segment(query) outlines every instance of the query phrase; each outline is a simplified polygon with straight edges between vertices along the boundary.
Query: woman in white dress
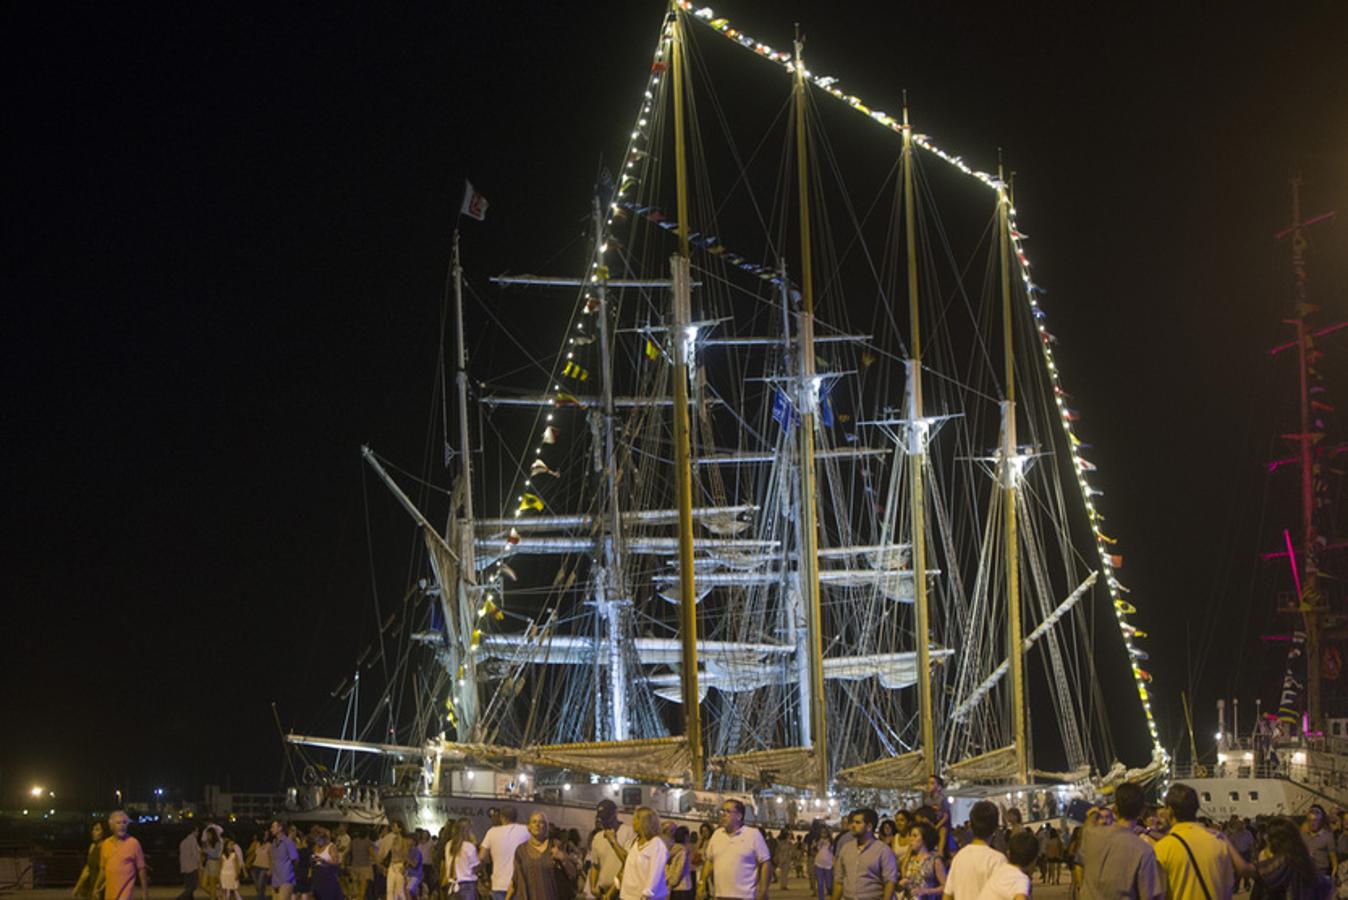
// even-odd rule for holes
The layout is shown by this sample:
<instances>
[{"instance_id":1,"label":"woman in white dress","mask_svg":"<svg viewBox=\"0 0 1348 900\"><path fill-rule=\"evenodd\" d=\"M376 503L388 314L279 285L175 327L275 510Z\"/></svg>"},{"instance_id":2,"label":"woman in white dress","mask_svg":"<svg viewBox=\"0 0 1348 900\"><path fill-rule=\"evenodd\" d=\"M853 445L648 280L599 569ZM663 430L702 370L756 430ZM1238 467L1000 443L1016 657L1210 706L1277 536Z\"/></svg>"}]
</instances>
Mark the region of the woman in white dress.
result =
<instances>
[{"instance_id":1,"label":"woman in white dress","mask_svg":"<svg viewBox=\"0 0 1348 900\"><path fill-rule=\"evenodd\" d=\"M234 839L228 835L223 838L223 848L220 861L219 882L219 896L224 900L241 900L240 887L246 867L242 850Z\"/></svg>"}]
</instances>

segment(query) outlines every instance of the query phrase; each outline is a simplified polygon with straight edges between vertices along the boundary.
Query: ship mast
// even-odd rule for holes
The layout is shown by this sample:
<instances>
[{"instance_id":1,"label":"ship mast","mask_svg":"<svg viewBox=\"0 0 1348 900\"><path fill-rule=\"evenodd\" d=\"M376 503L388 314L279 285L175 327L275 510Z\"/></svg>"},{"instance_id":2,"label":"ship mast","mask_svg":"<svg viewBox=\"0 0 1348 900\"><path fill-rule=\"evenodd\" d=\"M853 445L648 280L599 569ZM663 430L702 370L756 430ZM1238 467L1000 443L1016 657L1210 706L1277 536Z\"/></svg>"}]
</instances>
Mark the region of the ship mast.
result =
<instances>
[{"instance_id":1,"label":"ship mast","mask_svg":"<svg viewBox=\"0 0 1348 900\"><path fill-rule=\"evenodd\" d=\"M470 645L476 607L477 573L475 559L475 539L472 470L468 412L468 383L466 337L464 323L459 233L456 228L453 236L452 267L455 318L457 332L456 355L456 376L463 512L459 527L458 632L461 644L462 688L460 692L459 734L463 740L477 740L478 710L476 659Z\"/></svg>"},{"instance_id":2,"label":"ship mast","mask_svg":"<svg viewBox=\"0 0 1348 900\"><path fill-rule=\"evenodd\" d=\"M1303 573L1302 592L1298 600L1306 635L1306 664L1307 710L1309 730L1314 731L1321 728L1321 676L1320 626L1321 596L1318 584L1318 565L1315 558L1314 489L1312 444L1322 436L1312 431L1309 371L1314 336L1309 332L1307 318L1316 308L1308 302L1305 252L1307 244L1300 206L1300 177L1292 177L1292 201L1291 245L1295 316L1292 320L1298 354L1299 396L1299 432L1297 436L1301 478Z\"/></svg>"},{"instance_id":3,"label":"ship mast","mask_svg":"<svg viewBox=\"0 0 1348 900\"><path fill-rule=\"evenodd\" d=\"M829 779L822 652L822 616L818 564L818 536L814 434L818 393L816 383L814 341L814 315L806 120L806 88L801 39L795 40L795 118L797 169L799 189L803 309L799 319L801 424L800 433L800 567L810 665L810 718L817 773L816 790L821 797L827 792Z\"/></svg>"},{"instance_id":4,"label":"ship mast","mask_svg":"<svg viewBox=\"0 0 1348 900\"><path fill-rule=\"evenodd\" d=\"M623 651L623 617L630 600L625 595L622 577L621 516L618 504L616 450L614 429L615 411L609 313L607 302L608 271L602 260L605 237L598 195L593 200L593 216L595 232L594 257L594 296L598 306L597 312L601 363L604 444L607 496L607 515L601 534L602 569L595 581L596 605L606 624L603 652L606 662L610 733L606 736L614 740L626 740L631 736L627 709L627 671Z\"/></svg>"},{"instance_id":5,"label":"ship mast","mask_svg":"<svg viewBox=\"0 0 1348 900\"><path fill-rule=\"evenodd\" d=\"M691 325L691 293L687 165L685 140L683 24L675 3L671 39L675 129L675 150L679 251L671 259L673 290L673 326L671 338L674 361L674 403L673 412L681 606L681 678L685 727L691 759L692 782L695 789L701 789L705 783L697 654L697 621L692 508L692 479L689 412L689 355L695 335Z\"/></svg>"},{"instance_id":6,"label":"ship mast","mask_svg":"<svg viewBox=\"0 0 1348 900\"><path fill-rule=\"evenodd\" d=\"M910 518L915 599L920 735L925 772L928 776L936 774L934 724L931 690L929 602L926 571L924 471L928 436L926 423L923 418L920 315L915 226L915 207L912 148L912 133L905 102L903 113L903 179L907 266L907 283L910 315L911 357L908 363L908 407L907 411L909 442L907 457L910 485Z\"/></svg>"},{"instance_id":7,"label":"ship mast","mask_svg":"<svg viewBox=\"0 0 1348 900\"><path fill-rule=\"evenodd\" d=\"M1013 322L1010 271L1010 238L1009 215L1010 201L1002 166L998 165L998 211L1000 276L1003 318L1004 373L1006 398L1002 403L1001 449L999 455L1000 482L1003 495L1003 528L1008 614L1008 653L1010 662L1013 736L1017 779L1019 784L1028 783L1028 763L1025 706L1017 524L1017 495L1023 464L1017 453L1016 439Z\"/></svg>"}]
</instances>

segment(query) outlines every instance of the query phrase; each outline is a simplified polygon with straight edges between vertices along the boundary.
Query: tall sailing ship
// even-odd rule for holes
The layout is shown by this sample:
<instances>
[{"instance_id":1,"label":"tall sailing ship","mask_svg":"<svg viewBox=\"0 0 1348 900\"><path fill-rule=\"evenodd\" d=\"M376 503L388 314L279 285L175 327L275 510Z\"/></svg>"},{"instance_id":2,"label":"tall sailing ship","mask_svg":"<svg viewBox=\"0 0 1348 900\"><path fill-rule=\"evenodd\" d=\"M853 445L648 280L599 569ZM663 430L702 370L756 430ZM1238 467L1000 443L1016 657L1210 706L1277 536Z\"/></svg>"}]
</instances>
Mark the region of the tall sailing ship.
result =
<instances>
[{"instance_id":1,"label":"tall sailing ship","mask_svg":"<svg viewBox=\"0 0 1348 900\"><path fill-rule=\"evenodd\" d=\"M1151 711L1149 680L1114 538L1106 534L1076 411L1064 386L1007 178L974 168L897 115L884 113L807 66L799 37L788 50L762 43L710 9L676 1L662 20L618 170L595 187L586 253L570 273L467 278L455 236L450 295L457 340L449 505L440 527L373 450L364 454L423 535L426 577L410 597L407 650L435 663L411 666L416 716L395 722L387 686L372 728L335 740L292 734L295 746L338 751L333 778L359 779L354 759L402 760L381 792L385 811L410 823L434 825L449 815L482 815L505 798L546 806L561 823L589 826L597 798L655 805L663 814L698 819L727 791L748 799L761 822L806 822L859 799L890 806L940 772L961 797L988 796L1044 814L1126 778L1156 779L1168 764ZM571 321L546 354L521 349L520 369L469 363L464 298L568 306ZM1118 760L1110 723L1123 720L1134 741L1133 769Z\"/></svg>"},{"instance_id":2,"label":"tall sailing ship","mask_svg":"<svg viewBox=\"0 0 1348 900\"><path fill-rule=\"evenodd\" d=\"M1281 435L1288 454L1268 462L1267 473L1275 496L1295 497L1295 502L1270 504L1277 526L1260 537L1273 545L1260 553L1276 588L1279 634L1262 636L1267 645L1288 648L1276 706L1265 710L1259 697L1242 730L1238 699L1217 701L1216 765L1200 764L1191 730L1189 764L1175 767L1174 776L1198 790L1202 806L1210 815L1251 817L1262 814L1303 814L1315 802L1328 809L1348 807L1348 696L1340 686L1348 632L1341 557L1344 547L1335 459L1344 449L1334 438L1334 405L1319 348L1348 322L1324 322L1310 291L1309 228L1332 220L1336 214L1303 215L1300 176L1291 180L1290 224L1275 236L1290 247L1291 316L1282 321L1291 331L1269 354L1295 387L1295 404L1278 404L1294 413Z\"/></svg>"}]
</instances>

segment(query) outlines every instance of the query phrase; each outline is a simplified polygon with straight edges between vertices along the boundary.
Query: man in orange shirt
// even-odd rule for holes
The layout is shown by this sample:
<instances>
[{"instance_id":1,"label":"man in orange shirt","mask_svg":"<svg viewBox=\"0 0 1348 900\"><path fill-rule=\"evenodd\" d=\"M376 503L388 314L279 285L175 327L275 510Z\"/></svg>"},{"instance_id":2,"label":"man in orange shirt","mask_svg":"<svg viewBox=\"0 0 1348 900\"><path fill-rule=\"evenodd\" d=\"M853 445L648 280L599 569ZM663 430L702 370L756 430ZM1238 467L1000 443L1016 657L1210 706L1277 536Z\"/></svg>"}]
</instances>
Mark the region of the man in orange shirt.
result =
<instances>
[{"instance_id":1,"label":"man in orange shirt","mask_svg":"<svg viewBox=\"0 0 1348 900\"><path fill-rule=\"evenodd\" d=\"M124 811L118 810L110 815L108 820L112 836L104 840L100 846L101 869L103 885L102 900L131 900L135 883L139 880L141 900L148 900L148 878L143 851L140 842L129 834L129 817Z\"/></svg>"}]
</instances>

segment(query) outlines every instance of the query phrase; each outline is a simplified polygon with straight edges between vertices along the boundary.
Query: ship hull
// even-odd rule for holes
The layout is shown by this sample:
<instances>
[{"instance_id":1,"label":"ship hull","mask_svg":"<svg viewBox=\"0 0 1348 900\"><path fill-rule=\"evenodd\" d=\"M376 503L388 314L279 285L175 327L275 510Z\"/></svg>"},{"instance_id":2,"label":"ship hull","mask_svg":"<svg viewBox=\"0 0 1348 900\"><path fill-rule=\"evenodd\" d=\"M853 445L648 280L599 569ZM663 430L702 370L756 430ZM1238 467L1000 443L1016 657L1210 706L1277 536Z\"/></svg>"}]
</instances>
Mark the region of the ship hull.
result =
<instances>
[{"instance_id":1,"label":"ship hull","mask_svg":"<svg viewBox=\"0 0 1348 900\"><path fill-rule=\"evenodd\" d=\"M1348 791L1339 790L1331 793L1312 790L1293 781L1283 778L1205 777L1201 778L1180 778L1175 780L1191 787L1199 794L1200 814L1220 822L1233 815L1251 819L1261 815L1303 816L1311 805L1317 803L1336 806L1348 804Z\"/></svg>"},{"instance_id":2,"label":"ship hull","mask_svg":"<svg viewBox=\"0 0 1348 900\"><path fill-rule=\"evenodd\" d=\"M655 809L662 819L695 829L705 822L715 823L716 813L723 795L663 788L637 784L585 784L571 786L546 786L533 793L479 793L457 790L435 793L396 793L383 795L382 804L387 821L400 821L407 829L422 828L436 834L447 823L460 818L469 818L479 839L493 823L493 813L505 807L514 807L516 821L523 824L536 812L543 812L551 825L563 829L576 829L585 839L595 827L596 806L603 800L611 800L626 818L640 805ZM745 803L752 811L752 802Z\"/></svg>"}]
</instances>

